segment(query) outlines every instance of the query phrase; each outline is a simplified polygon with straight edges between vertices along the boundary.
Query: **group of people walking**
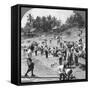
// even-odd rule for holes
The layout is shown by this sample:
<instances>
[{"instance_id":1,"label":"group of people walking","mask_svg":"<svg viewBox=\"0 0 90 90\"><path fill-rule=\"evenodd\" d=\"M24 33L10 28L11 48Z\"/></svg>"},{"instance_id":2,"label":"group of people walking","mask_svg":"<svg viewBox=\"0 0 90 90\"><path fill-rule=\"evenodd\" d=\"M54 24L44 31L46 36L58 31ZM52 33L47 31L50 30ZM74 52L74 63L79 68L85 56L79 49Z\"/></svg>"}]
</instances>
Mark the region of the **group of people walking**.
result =
<instances>
[{"instance_id":1,"label":"group of people walking","mask_svg":"<svg viewBox=\"0 0 90 90\"><path fill-rule=\"evenodd\" d=\"M41 56L45 55L46 59L48 59L50 54L51 55L54 57L58 57L59 64L60 66L63 65L63 61L64 62L64 66L70 68L71 68L72 65L76 65L77 67L79 65L78 61L79 57L85 58L85 51L86 53L85 48L85 46L82 41L82 40L81 38L78 42L76 41L77 42L64 41L62 42L58 37L57 42L58 45L59 43L59 47L57 46L50 47L47 43L47 41L43 42L42 41L40 46L39 43L35 42L35 41L28 47L27 51L28 57L27 61L28 69L26 73L25 74L26 77L29 71L30 72L31 70L32 75L30 76L35 76L33 73L34 68L34 64L32 60L32 53L35 53L35 57L36 56L38 55L38 51L41 55ZM54 44L52 42L54 41L50 39L50 44Z\"/></svg>"}]
</instances>

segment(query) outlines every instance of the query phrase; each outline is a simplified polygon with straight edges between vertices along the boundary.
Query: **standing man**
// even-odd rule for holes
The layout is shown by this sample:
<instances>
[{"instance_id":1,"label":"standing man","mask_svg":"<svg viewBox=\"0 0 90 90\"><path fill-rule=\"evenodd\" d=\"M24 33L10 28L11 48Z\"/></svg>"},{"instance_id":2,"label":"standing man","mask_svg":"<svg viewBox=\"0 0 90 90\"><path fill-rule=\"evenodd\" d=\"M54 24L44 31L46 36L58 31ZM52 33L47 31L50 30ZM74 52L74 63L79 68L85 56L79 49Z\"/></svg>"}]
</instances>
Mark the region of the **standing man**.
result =
<instances>
[{"instance_id":1,"label":"standing man","mask_svg":"<svg viewBox=\"0 0 90 90\"><path fill-rule=\"evenodd\" d=\"M63 58L61 54L59 56L59 65L62 65Z\"/></svg>"},{"instance_id":2,"label":"standing man","mask_svg":"<svg viewBox=\"0 0 90 90\"><path fill-rule=\"evenodd\" d=\"M48 57L48 49L46 45L45 47L45 53L47 59Z\"/></svg>"},{"instance_id":3,"label":"standing man","mask_svg":"<svg viewBox=\"0 0 90 90\"><path fill-rule=\"evenodd\" d=\"M32 52L30 48L27 50L27 57L31 58L32 56Z\"/></svg>"},{"instance_id":4,"label":"standing man","mask_svg":"<svg viewBox=\"0 0 90 90\"><path fill-rule=\"evenodd\" d=\"M34 50L34 45L32 44L30 48L33 53Z\"/></svg>"},{"instance_id":5,"label":"standing man","mask_svg":"<svg viewBox=\"0 0 90 90\"><path fill-rule=\"evenodd\" d=\"M40 49L41 51L41 55L43 55L43 54L44 49L42 45Z\"/></svg>"},{"instance_id":6,"label":"standing man","mask_svg":"<svg viewBox=\"0 0 90 90\"><path fill-rule=\"evenodd\" d=\"M59 74L60 78L59 76L59 80L65 80L65 69L64 65L59 65L57 68L57 70Z\"/></svg>"},{"instance_id":7,"label":"standing man","mask_svg":"<svg viewBox=\"0 0 90 90\"><path fill-rule=\"evenodd\" d=\"M27 62L28 68L27 73L26 71L25 76L28 76L28 73L31 72L31 76L35 76L33 73L34 67L34 63L33 63L31 58L27 58Z\"/></svg>"},{"instance_id":8,"label":"standing man","mask_svg":"<svg viewBox=\"0 0 90 90\"><path fill-rule=\"evenodd\" d=\"M78 66L78 58L79 52L77 48L76 47L74 54L75 61L75 65Z\"/></svg>"},{"instance_id":9,"label":"standing man","mask_svg":"<svg viewBox=\"0 0 90 90\"><path fill-rule=\"evenodd\" d=\"M39 46L35 45L35 56L37 56L38 47Z\"/></svg>"},{"instance_id":10,"label":"standing man","mask_svg":"<svg viewBox=\"0 0 90 90\"><path fill-rule=\"evenodd\" d=\"M72 62L71 58L72 60L71 48L68 48L67 55L67 63L68 67L71 67L71 60Z\"/></svg>"}]
</instances>

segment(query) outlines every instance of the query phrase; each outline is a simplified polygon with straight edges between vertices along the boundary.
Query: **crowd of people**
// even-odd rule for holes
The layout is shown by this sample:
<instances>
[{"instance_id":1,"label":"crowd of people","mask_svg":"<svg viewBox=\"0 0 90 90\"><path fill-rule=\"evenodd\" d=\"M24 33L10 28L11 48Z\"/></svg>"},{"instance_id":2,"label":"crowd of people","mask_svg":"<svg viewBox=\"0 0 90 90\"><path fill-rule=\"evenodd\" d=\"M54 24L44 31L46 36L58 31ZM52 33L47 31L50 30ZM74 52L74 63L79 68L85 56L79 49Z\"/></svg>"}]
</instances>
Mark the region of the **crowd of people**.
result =
<instances>
[{"instance_id":1,"label":"crowd of people","mask_svg":"<svg viewBox=\"0 0 90 90\"><path fill-rule=\"evenodd\" d=\"M27 61L28 69L26 73L25 74L26 77L28 73L29 72L31 71L32 72L32 76L36 76L33 74L34 66L34 64L32 58L32 56L33 52L35 56L41 55L42 56L44 55L46 58L47 60L51 54L53 57L58 57L59 65L59 69L60 79L61 81L61 77L64 75L61 73L66 73L68 71L69 75L72 71L72 69L71 71L72 65L78 66L79 65L78 61L79 57L84 58L85 60L86 53L86 49L85 45L82 40L82 38L81 38L77 41L73 42L75 41L67 41L61 40L63 39L59 36L57 37L55 37L52 39L49 39L49 43L52 44L53 44L53 39L57 41L57 46L50 47L47 42L48 40L46 39L41 41L41 43L36 42L38 41L33 41L27 49L24 49L24 52L27 53L28 56ZM67 67L69 69L66 69ZM64 70L68 70L66 71Z\"/></svg>"}]
</instances>

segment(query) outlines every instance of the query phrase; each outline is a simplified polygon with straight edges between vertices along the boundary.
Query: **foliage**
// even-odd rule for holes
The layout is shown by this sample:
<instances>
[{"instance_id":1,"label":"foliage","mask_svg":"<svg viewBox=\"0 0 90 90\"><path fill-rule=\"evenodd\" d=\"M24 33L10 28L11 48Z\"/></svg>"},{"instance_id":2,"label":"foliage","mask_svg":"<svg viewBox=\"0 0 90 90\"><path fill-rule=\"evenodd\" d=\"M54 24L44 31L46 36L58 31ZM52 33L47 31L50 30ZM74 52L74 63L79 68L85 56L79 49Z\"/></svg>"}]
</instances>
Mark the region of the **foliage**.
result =
<instances>
[{"instance_id":1,"label":"foliage","mask_svg":"<svg viewBox=\"0 0 90 90\"><path fill-rule=\"evenodd\" d=\"M33 18L30 13L28 17L28 23L27 21L25 28L24 26L25 31L31 32L30 31L31 28L35 28L37 30L43 30L43 32L50 32L48 31L52 30L52 28L56 26L59 27L61 25L61 21L56 19L57 18L53 17L50 15L46 17L45 16L41 17L37 16L36 19L33 19Z\"/></svg>"},{"instance_id":2,"label":"foliage","mask_svg":"<svg viewBox=\"0 0 90 90\"><path fill-rule=\"evenodd\" d=\"M74 13L76 14L72 15L67 19L66 24L70 26L76 26L81 27L85 26L85 21L84 21L82 16L78 13Z\"/></svg>"},{"instance_id":3,"label":"foliage","mask_svg":"<svg viewBox=\"0 0 90 90\"><path fill-rule=\"evenodd\" d=\"M34 17L30 14L29 13L26 25L22 30L24 33L31 33L32 28L35 28L35 31L38 32L43 32L47 33L50 32L54 32L54 31L59 33L69 29L69 28L73 27L77 26L76 27L80 28L85 27L85 19L84 21L83 17L85 17L83 14L81 15L79 12L74 11L74 14L72 15L68 18L67 19L65 24L61 25L61 20L57 20L57 18L50 16L52 15L46 16L42 16L44 17L37 16L36 18L32 18ZM56 28L56 30L53 30L53 28ZM82 16L83 15L83 16L82 18Z\"/></svg>"}]
</instances>

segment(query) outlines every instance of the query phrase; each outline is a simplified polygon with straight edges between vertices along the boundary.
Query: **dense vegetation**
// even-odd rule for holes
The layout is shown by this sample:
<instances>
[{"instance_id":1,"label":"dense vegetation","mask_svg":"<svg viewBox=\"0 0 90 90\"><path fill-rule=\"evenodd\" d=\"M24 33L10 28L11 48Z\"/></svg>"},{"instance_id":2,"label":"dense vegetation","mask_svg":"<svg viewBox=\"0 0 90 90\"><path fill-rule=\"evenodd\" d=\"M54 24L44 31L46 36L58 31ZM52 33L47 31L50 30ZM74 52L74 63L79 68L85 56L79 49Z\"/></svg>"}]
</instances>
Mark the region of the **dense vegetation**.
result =
<instances>
[{"instance_id":1,"label":"dense vegetation","mask_svg":"<svg viewBox=\"0 0 90 90\"><path fill-rule=\"evenodd\" d=\"M30 13L28 16L28 22L27 22L25 27L23 29L22 27L22 32L25 33L37 32L35 33L39 32L41 33L42 32L46 33L53 32L58 32L59 33L64 31L68 29L69 28L77 26L79 28L85 27L85 20L83 18L83 13L82 15L79 13L74 11L74 14L72 15L68 18L67 19L65 24L61 24L61 20L57 20L57 18L53 17L50 15L46 17L45 16L41 17L37 16L35 20L33 17L33 15L32 17ZM57 30L52 30L55 29Z\"/></svg>"}]
</instances>

